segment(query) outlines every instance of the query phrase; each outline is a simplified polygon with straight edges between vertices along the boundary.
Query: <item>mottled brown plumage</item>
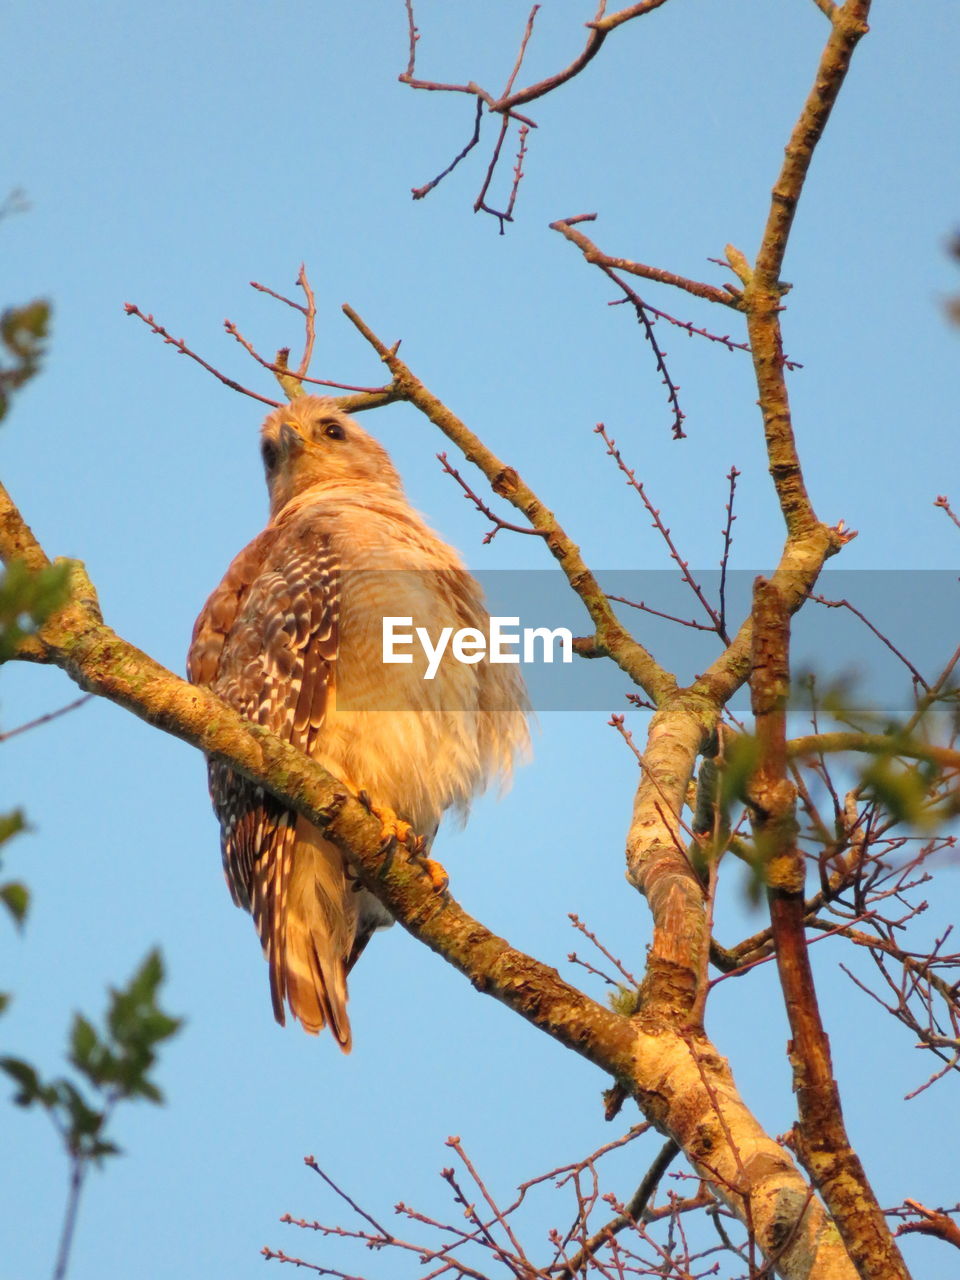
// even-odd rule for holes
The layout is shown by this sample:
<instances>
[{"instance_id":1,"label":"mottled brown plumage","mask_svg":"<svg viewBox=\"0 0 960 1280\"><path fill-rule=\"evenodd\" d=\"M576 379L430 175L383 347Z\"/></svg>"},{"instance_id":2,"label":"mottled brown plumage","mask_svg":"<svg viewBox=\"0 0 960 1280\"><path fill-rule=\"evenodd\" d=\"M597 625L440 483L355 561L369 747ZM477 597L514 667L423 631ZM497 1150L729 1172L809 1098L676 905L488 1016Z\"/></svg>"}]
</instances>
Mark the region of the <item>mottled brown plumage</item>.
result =
<instances>
[{"instance_id":1,"label":"mottled brown plumage","mask_svg":"<svg viewBox=\"0 0 960 1280\"><path fill-rule=\"evenodd\" d=\"M424 679L425 664L385 665L382 660L382 617L411 617L435 638L441 627L487 627L481 591L458 557L411 508L387 452L369 434L322 397L302 397L269 415L261 432L271 511L269 525L236 557L196 621L188 662L189 679L208 686L243 714L298 747L350 787L430 837L447 808L465 814L472 797L495 777L507 778L516 755L527 749L526 696L515 666L458 663L448 654L433 680ZM374 930L392 922L382 904L355 883L341 854L309 823L227 767L210 762L210 792L221 824L223 864L234 902L252 913L269 966L274 1015L282 1025L285 1005L310 1033L328 1025L345 1052L351 1045L346 976Z\"/></svg>"}]
</instances>

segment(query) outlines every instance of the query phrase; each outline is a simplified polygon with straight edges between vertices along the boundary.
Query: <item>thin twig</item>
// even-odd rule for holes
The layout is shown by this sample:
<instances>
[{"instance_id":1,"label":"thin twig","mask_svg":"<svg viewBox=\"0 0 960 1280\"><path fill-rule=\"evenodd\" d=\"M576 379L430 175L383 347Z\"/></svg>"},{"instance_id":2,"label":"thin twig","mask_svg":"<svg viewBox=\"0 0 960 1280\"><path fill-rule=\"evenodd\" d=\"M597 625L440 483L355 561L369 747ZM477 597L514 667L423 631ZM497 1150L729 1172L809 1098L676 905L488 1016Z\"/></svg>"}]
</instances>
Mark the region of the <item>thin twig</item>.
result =
<instances>
[{"instance_id":1,"label":"thin twig","mask_svg":"<svg viewBox=\"0 0 960 1280\"><path fill-rule=\"evenodd\" d=\"M307 316L308 310L306 306L293 300L266 286L255 281L248 282L252 288L258 291L266 294Z\"/></svg>"},{"instance_id":2,"label":"thin twig","mask_svg":"<svg viewBox=\"0 0 960 1280\"><path fill-rule=\"evenodd\" d=\"M313 1155L304 1157L304 1164L318 1174L325 1183L334 1191L337 1196L348 1204L352 1210L366 1221L387 1241L392 1241L393 1236L370 1215L357 1205L348 1194L343 1191L323 1170L317 1162Z\"/></svg>"},{"instance_id":3,"label":"thin twig","mask_svg":"<svg viewBox=\"0 0 960 1280\"><path fill-rule=\"evenodd\" d=\"M946 495L939 495L936 499L933 505L944 510L957 527L960 528L960 518L952 508L949 500Z\"/></svg>"},{"instance_id":4,"label":"thin twig","mask_svg":"<svg viewBox=\"0 0 960 1280\"><path fill-rule=\"evenodd\" d=\"M539 536L546 536L545 531L508 522L499 517L484 503L463 478L459 471L449 464L446 452L439 452L436 456L444 470L458 483L467 499L471 501L477 510L493 523L494 527L483 536L482 543L489 544L501 529L518 533Z\"/></svg>"},{"instance_id":5,"label":"thin twig","mask_svg":"<svg viewBox=\"0 0 960 1280\"><path fill-rule=\"evenodd\" d=\"M526 152L526 140L529 130L536 127L536 122L518 111L518 107L548 94L581 72L598 53L609 31L629 20L659 8L666 0L647 0L611 15L605 15L606 0L600 0L582 51L566 68L516 92L513 88L522 65L540 5L535 3L529 14L515 62L502 93L497 97L473 81L457 84L419 78L416 73L416 55L420 34L416 25L412 0L405 0L408 34L408 56L406 68L397 79L416 90L462 93L476 98L477 110L473 137L449 165L430 182L412 192L415 199L421 198L438 185L477 144L483 105L492 113L501 115L501 127L481 189L474 205L475 211L483 211L497 218L503 235L505 223L512 220ZM503 145L511 120L521 125L518 153L509 201L506 210L495 209L486 203L486 196L498 164Z\"/></svg>"},{"instance_id":6,"label":"thin twig","mask_svg":"<svg viewBox=\"0 0 960 1280\"><path fill-rule=\"evenodd\" d=\"M71 1171L68 1198L58 1248L57 1256L53 1274L53 1280L63 1280L67 1272L81 1194L89 1165L89 1161L75 1154L71 1160Z\"/></svg>"},{"instance_id":7,"label":"thin twig","mask_svg":"<svg viewBox=\"0 0 960 1280\"><path fill-rule=\"evenodd\" d=\"M729 497L725 508L726 518L723 534L723 550L720 566L719 605L719 628L721 635L726 630L726 582L732 539L732 526L737 517L733 513L737 477L742 473L733 465L727 477L729 484Z\"/></svg>"},{"instance_id":8,"label":"thin twig","mask_svg":"<svg viewBox=\"0 0 960 1280\"><path fill-rule=\"evenodd\" d=\"M316 308L315 297L306 273L305 264L301 263L296 282L303 290L306 299L305 316L305 339L303 355L297 373L298 378L304 379L311 363L315 342L315 328ZM347 388L356 391L359 388Z\"/></svg>"},{"instance_id":9,"label":"thin twig","mask_svg":"<svg viewBox=\"0 0 960 1280\"><path fill-rule=\"evenodd\" d=\"M534 4L531 9L514 66L501 96L505 98L509 96L521 68L528 44L532 34L536 16L540 8L540 4Z\"/></svg>"},{"instance_id":10,"label":"thin twig","mask_svg":"<svg viewBox=\"0 0 960 1280\"><path fill-rule=\"evenodd\" d=\"M613 457L619 468L626 478L626 483L638 493L653 521L653 524L667 545L671 557L678 566L684 579L702 605L713 624L713 628L726 644L729 644L729 638L718 614L707 600L702 590L690 572L688 562L682 559L671 537L670 530L662 523L659 510L655 508L647 496L643 484L637 479L634 469L628 467L623 459L614 439L608 435L603 423L598 423L594 430L603 440L607 448L607 453Z\"/></svg>"},{"instance_id":11,"label":"thin twig","mask_svg":"<svg viewBox=\"0 0 960 1280\"><path fill-rule=\"evenodd\" d=\"M414 200L422 199L442 181L445 177L449 175L479 142L483 104L482 99L478 98L476 104L476 109L473 134L464 147L454 158L447 167L440 172L437 176L421 187L415 187L410 190Z\"/></svg>"},{"instance_id":12,"label":"thin twig","mask_svg":"<svg viewBox=\"0 0 960 1280\"><path fill-rule=\"evenodd\" d=\"M0 744L18 735L50 722L77 709L93 698L95 694L85 694L79 698L51 712L47 713L7 731L0 733Z\"/></svg>"},{"instance_id":13,"label":"thin twig","mask_svg":"<svg viewBox=\"0 0 960 1280\"><path fill-rule=\"evenodd\" d=\"M643 1218L648 1205L664 1175L679 1151L677 1144L671 1138L663 1146L624 1210L588 1239L574 1257L557 1269L572 1277L583 1267L588 1258L592 1257L610 1238L629 1226L635 1226Z\"/></svg>"},{"instance_id":14,"label":"thin twig","mask_svg":"<svg viewBox=\"0 0 960 1280\"><path fill-rule=\"evenodd\" d=\"M616 957L602 944L594 933L589 930L576 913L568 913L568 917L574 927L584 935L619 972L629 985L635 988L639 986L638 980L628 971L620 960Z\"/></svg>"},{"instance_id":15,"label":"thin twig","mask_svg":"<svg viewBox=\"0 0 960 1280\"><path fill-rule=\"evenodd\" d=\"M500 234L504 235L504 224L508 219L506 214L493 208L486 204L486 196L492 181L499 159L503 144L509 131L510 115L504 115L501 121L500 131L492 153L488 168L479 193L474 204L474 212L484 211L499 219Z\"/></svg>"},{"instance_id":16,"label":"thin twig","mask_svg":"<svg viewBox=\"0 0 960 1280\"><path fill-rule=\"evenodd\" d=\"M830 600L817 593L810 593L810 599L828 608L846 608L864 623L868 628L910 671L914 679L925 691L929 691L929 685L913 664L909 660L862 612L845 599L837 600Z\"/></svg>"},{"instance_id":17,"label":"thin twig","mask_svg":"<svg viewBox=\"0 0 960 1280\"><path fill-rule=\"evenodd\" d=\"M518 136L519 144L512 186L504 219L511 221L519 189L519 185L524 175L523 165L526 154L526 142L529 132L529 126L521 124Z\"/></svg>"},{"instance_id":18,"label":"thin twig","mask_svg":"<svg viewBox=\"0 0 960 1280\"><path fill-rule=\"evenodd\" d=\"M716 634L716 626L699 623L694 620L687 620L656 609L642 601L637 602L615 594L608 594L607 599L620 603L685 627Z\"/></svg>"},{"instance_id":19,"label":"thin twig","mask_svg":"<svg viewBox=\"0 0 960 1280\"><path fill-rule=\"evenodd\" d=\"M588 973L599 978L609 986L619 988L621 984L616 980L603 971L597 968L578 956L576 952L571 952L566 956L569 963L583 967Z\"/></svg>"},{"instance_id":20,"label":"thin twig","mask_svg":"<svg viewBox=\"0 0 960 1280\"><path fill-rule=\"evenodd\" d=\"M173 346L181 354L187 355L229 388L274 408L280 407L282 402L270 399L240 384L227 376L211 365L189 348L184 340L173 338L165 328L155 321L153 315L142 313L135 304L125 303L124 308L127 315L136 316L168 344Z\"/></svg>"},{"instance_id":21,"label":"thin twig","mask_svg":"<svg viewBox=\"0 0 960 1280\"><path fill-rule=\"evenodd\" d=\"M949 1214L958 1212L957 1207L949 1211L938 1209L933 1211L914 1199L906 1199L903 1204L905 1209L919 1216L919 1220L904 1222L897 1230L897 1235L915 1232L930 1234L960 1249L960 1227Z\"/></svg>"},{"instance_id":22,"label":"thin twig","mask_svg":"<svg viewBox=\"0 0 960 1280\"><path fill-rule=\"evenodd\" d=\"M225 331L239 343L259 365L276 375L282 375L294 379L298 382L372 395L384 395L390 392L389 386L370 387L358 386L307 376L305 372L296 372L281 364L268 360L259 354L249 340L245 338L234 322L226 318L223 323Z\"/></svg>"},{"instance_id":23,"label":"thin twig","mask_svg":"<svg viewBox=\"0 0 960 1280\"><path fill-rule=\"evenodd\" d=\"M334 1268L330 1268L311 1263L298 1257L288 1255L282 1250L273 1250L265 1246L260 1251L265 1260L275 1260L280 1262L293 1264L298 1268L303 1268L321 1275L335 1277L335 1280L364 1280L364 1277L357 1276Z\"/></svg>"},{"instance_id":24,"label":"thin twig","mask_svg":"<svg viewBox=\"0 0 960 1280\"><path fill-rule=\"evenodd\" d=\"M633 306L637 319L654 354L657 369L661 376L661 382L667 389L667 396L673 412L672 434L674 439L681 439L687 437L682 427L686 416L679 403L679 385L673 381L666 364L666 353L661 347L656 337L646 303L636 292L607 267L600 267L623 291L629 303Z\"/></svg>"},{"instance_id":25,"label":"thin twig","mask_svg":"<svg viewBox=\"0 0 960 1280\"><path fill-rule=\"evenodd\" d=\"M595 220L597 214L585 214L569 218L560 219L550 224L550 228L558 232L580 249L587 262L605 268L610 272L621 271L677 288L699 298L738 310L737 298L722 288L685 277L661 268L606 254L598 246L579 230L574 229L576 224Z\"/></svg>"}]
</instances>

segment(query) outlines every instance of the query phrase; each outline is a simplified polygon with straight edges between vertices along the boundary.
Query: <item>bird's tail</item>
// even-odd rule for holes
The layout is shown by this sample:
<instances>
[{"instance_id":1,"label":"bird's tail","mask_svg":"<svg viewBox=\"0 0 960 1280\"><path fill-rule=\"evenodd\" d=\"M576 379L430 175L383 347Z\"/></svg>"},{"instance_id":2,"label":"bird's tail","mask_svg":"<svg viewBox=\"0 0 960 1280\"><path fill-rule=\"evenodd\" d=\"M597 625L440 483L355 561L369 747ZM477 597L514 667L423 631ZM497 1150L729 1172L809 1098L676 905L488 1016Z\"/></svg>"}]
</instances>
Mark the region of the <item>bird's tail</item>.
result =
<instances>
[{"instance_id":1,"label":"bird's tail","mask_svg":"<svg viewBox=\"0 0 960 1280\"><path fill-rule=\"evenodd\" d=\"M279 999L281 1016L284 996L293 1014L308 1033L316 1034L327 1024L344 1053L351 1049L351 1032L347 1009L347 972L357 930L357 897L345 875L343 856L314 829L301 821L298 825L295 850L286 891L281 946L269 956L275 1009Z\"/></svg>"}]
</instances>

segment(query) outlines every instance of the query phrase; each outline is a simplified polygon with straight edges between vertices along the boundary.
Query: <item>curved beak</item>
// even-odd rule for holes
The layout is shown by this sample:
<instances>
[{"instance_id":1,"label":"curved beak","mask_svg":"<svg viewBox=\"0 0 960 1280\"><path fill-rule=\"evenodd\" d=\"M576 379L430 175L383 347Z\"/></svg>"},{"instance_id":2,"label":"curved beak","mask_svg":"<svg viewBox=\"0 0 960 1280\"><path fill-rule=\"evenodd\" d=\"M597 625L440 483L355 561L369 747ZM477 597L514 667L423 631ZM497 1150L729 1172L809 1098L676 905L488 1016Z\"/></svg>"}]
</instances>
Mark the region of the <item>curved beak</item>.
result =
<instances>
[{"instance_id":1,"label":"curved beak","mask_svg":"<svg viewBox=\"0 0 960 1280\"><path fill-rule=\"evenodd\" d=\"M302 437L290 423L283 423L280 428L279 435L279 443L281 450L285 456L290 458L295 457L303 450L305 442Z\"/></svg>"}]
</instances>

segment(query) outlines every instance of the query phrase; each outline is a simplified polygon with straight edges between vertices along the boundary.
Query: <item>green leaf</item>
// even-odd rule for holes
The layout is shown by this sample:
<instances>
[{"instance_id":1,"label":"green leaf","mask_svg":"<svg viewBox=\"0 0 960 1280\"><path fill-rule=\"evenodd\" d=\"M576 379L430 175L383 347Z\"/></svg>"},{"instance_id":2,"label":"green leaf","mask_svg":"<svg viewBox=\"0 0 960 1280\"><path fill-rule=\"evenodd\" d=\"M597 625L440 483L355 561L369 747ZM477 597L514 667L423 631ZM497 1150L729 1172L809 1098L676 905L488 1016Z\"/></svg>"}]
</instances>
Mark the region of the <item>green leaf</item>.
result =
<instances>
[{"instance_id":1,"label":"green leaf","mask_svg":"<svg viewBox=\"0 0 960 1280\"><path fill-rule=\"evenodd\" d=\"M164 1101L164 1096L161 1090L150 1081L145 1078L139 1082L136 1091L137 1095L141 1096L158 1105L162 1105Z\"/></svg>"},{"instance_id":2,"label":"green leaf","mask_svg":"<svg viewBox=\"0 0 960 1280\"><path fill-rule=\"evenodd\" d=\"M7 908L17 925L21 927L28 911L30 896L29 892L25 885L20 882L8 882L0 887L0 899Z\"/></svg>"},{"instance_id":3,"label":"green leaf","mask_svg":"<svg viewBox=\"0 0 960 1280\"><path fill-rule=\"evenodd\" d=\"M725 818L733 805L746 799L748 782L755 769L759 756L759 746L755 737L742 735L735 739L729 749L720 772L719 789L719 802Z\"/></svg>"},{"instance_id":4,"label":"green leaf","mask_svg":"<svg viewBox=\"0 0 960 1280\"><path fill-rule=\"evenodd\" d=\"M0 421L8 410L11 395L28 381L38 372L49 327L50 307L46 301L39 299L20 307L9 308L0 315L0 340L5 358L0 366Z\"/></svg>"},{"instance_id":5,"label":"green leaf","mask_svg":"<svg viewBox=\"0 0 960 1280\"><path fill-rule=\"evenodd\" d=\"M69 1059L74 1066L95 1083L101 1066L102 1048L93 1025L83 1015L77 1014L74 1018L70 1035L70 1050Z\"/></svg>"},{"instance_id":6,"label":"green leaf","mask_svg":"<svg viewBox=\"0 0 960 1280\"><path fill-rule=\"evenodd\" d=\"M119 1155L123 1153L123 1149L114 1143L109 1141L98 1140L91 1143L88 1149L87 1154L96 1164L101 1165L104 1157L114 1155Z\"/></svg>"},{"instance_id":7,"label":"green leaf","mask_svg":"<svg viewBox=\"0 0 960 1280\"><path fill-rule=\"evenodd\" d=\"M1 845L26 828L26 821L22 810L18 809L0 816L0 845Z\"/></svg>"},{"instance_id":8,"label":"green leaf","mask_svg":"<svg viewBox=\"0 0 960 1280\"><path fill-rule=\"evenodd\" d=\"M878 756L862 772L863 783L869 791L886 809L895 822L905 822L924 828L936 822L936 815L931 812L929 804L931 781L936 775L935 765L932 773L929 765L915 764L905 765L888 757Z\"/></svg>"},{"instance_id":9,"label":"green leaf","mask_svg":"<svg viewBox=\"0 0 960 1280\"><path fill-rule=\"evenodd\" d=\"M38 1101L44 1102L44 1088L36 1070L29 1062L12 1057L5 1057L0 1060L0 1069L12 1078L20 1087L13 1100L17 1106L27 1107Z\"/></svg>"},{"instance_id":10,"label":"green leaf","mask_svg":"<svg viewBox=\"0 0 960 1280\"><path fill-rule=\"evenodd\" d=\"M30 570L23 561L15 560L9 563L0 582L0 662L12 657L23 639L33 635L48 617L63 605L69 597L69 584L71 568L69 562L58 563L39 570Z\"/></svg>"},{"instance_id":11,"label":"green leaf","mask_svg":"<svg viewBox=\"0 0 960 1280\"><path fill-rule=\"evenodd\" d=\"M73 1016L68 1041L68 1060L90 1086L85 1092L69 1079L61 1078L45 1085L32 1064L17 1058L0 1059L0 1066L19 1087L14 1099L21 1107L39 1103L48 1111L72 1159L100 1164L107 1158L119 1154L121 1149L104 1133L108 1117L120 1102L141 1098L160 1104L164 1096L148 1074L155 1061L154 1045L176 1033L182 1023L157 1006L157 992L163 977L163 962L156 949L147 956L125 988L111 989L104 1031L80 1013Z\"/></svg>"}]
</instances>

